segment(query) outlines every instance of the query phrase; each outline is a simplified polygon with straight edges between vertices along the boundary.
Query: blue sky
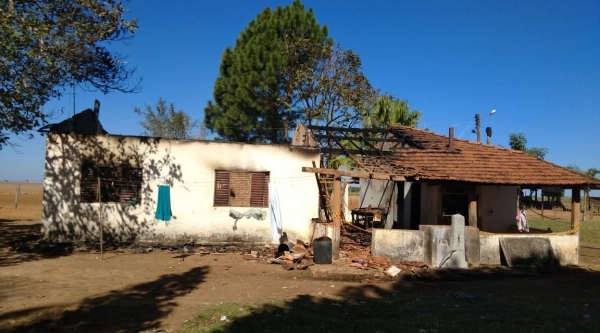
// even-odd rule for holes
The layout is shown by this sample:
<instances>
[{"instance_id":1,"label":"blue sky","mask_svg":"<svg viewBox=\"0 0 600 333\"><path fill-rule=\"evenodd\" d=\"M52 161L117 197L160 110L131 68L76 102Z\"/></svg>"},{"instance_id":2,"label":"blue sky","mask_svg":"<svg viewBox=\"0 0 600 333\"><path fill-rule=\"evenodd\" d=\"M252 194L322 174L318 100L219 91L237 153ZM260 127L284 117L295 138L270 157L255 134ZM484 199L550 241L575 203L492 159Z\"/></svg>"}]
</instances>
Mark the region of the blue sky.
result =
<instances>
[{"instance_id":1,"label":"blue sky","mask_svg":"<svg viewBox=\"0 0 600 333\"><path fill-rule=\"evenodd\" d=\"M489 126L493 128L492 143L508 147L508 133L526 133L529 147L544 147L549 149L546 159L559 165L575 164L582 168L600 168L600 154L597 148L600 136L600 1L401 1L383 0L306 1L305 6L313 9L319 23L328 26L330 36L344 47L358 53L362 57L364 73L375 87L409 101L412 107L423 112L423 120L419 127L447 135L449 127L454 126L456 135L464 139L477 140L472 131L476 112L482 114L482 130ZM112 93L107 95L76 90L75 107L77 112L93 107L94 99L101 100L100 120L110 134L141 135L140 117L132 111L135 106L154 105L160 96L201 121L204 107L210 99L224 49L233 45L242 30L264 8L288 4L292 1L256 1L133 0L124 4L131 10L128 16L138 18L139 29L127 44L114 44L111 49L128 55L128 61L143 78L141 94ZM37 134L33 140L12 139L21 145L18 153L7 146L0 151L0 180L19 181L39 181L43 179L45 139ZM73 96L69 91L62 99L48 103L45 110L65 110L63 114L51 122L64 120L73 114ZM483 117L493 109L498 110L494 115Z\"/></svg>"}]
</instances>

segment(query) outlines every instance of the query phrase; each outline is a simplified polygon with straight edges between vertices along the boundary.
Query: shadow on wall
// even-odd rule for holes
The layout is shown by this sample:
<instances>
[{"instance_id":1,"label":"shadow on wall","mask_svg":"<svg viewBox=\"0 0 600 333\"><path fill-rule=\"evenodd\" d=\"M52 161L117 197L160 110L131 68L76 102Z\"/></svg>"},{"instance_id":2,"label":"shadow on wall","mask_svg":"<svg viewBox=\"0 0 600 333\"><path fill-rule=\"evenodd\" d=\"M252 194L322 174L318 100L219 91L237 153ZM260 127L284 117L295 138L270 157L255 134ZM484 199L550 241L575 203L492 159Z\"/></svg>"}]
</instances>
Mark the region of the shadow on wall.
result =
<instances>
[{"instance_id":1,"label":"shadow on wall","mask_svg":"<svg viewBox=\"0 0 600 333\"><path fill-rule=\"evenodd\" d=\"M154 223L154 212L156 205L156 193L153 189L157 183L173 186L177 182L183 183L181 166L171 154L170 145L161 144L161 138L104 136L49 133L47 140L43 202L43 220L42 235L44 239L54 242L77 241L99 241L102 215L103 241L115 243L133 242L140 236L150 232ZM100 190L103 203L98 205L98 178L100 178Z\"/></svg>"},{"instance_id":2,"label":"shadow on wall","mask_svg":"<svg viewBox=\"0 0 600 333\"><path fill-rule=\"evenodd\" d=\"M190 293L200 284L205 281L205 277L209 271L207 265L193 268L180 274L166 274L154 281L143 283L121 290L115 290L103 295L83 300L80 304L73 307L65 304L51 305L47 307L32 308L0 314L0 322L7 323L13 322L8 332L137 332L154 329L161 326L161 319L169 315L177 305L176 298Z\"/></svg>"}]
</instances>

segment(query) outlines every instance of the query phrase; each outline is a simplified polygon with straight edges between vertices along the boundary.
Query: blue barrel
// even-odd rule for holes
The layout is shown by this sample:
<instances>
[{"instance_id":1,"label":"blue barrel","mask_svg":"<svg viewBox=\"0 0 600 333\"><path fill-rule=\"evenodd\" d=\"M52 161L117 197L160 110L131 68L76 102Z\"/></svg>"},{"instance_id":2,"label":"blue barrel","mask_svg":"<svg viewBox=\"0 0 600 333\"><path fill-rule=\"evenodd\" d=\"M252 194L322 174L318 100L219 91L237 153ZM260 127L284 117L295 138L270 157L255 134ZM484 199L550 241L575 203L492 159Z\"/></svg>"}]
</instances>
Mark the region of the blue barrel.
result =
<instances>
[{"instance_id":1,"label":"blue barrel","mask_svg":"<svg viewBox=\"0 0 600 333\"><path fill-rule=\"evenodd\" d=\"M314 256L313 260L315 264L332 264L332 242L331 238L327 237L321 237L313 240L313 246Z\"/></svg>"}]
</instances>

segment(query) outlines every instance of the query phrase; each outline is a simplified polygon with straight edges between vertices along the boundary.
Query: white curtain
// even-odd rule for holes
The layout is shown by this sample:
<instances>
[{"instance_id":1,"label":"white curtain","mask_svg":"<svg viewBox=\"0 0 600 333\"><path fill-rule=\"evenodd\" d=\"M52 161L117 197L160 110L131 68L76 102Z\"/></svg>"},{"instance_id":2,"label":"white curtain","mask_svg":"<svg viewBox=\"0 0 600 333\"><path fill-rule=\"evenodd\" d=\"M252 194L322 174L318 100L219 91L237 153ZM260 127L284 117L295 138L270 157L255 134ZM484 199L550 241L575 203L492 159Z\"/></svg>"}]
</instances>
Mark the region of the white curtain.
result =
<instances>
[{"instance_id":1,"label":"white curtain","mask_svg":"<svg viewBox=\"0 0 600 333\"><path fill-rule=\"evenodd\" d=\"M269 182L269 205L271 226L272 236L272 241L277 242L282 235L282 223L281 212L279 202L278 193L275 185Z\"/></svg>"}]
</instances>

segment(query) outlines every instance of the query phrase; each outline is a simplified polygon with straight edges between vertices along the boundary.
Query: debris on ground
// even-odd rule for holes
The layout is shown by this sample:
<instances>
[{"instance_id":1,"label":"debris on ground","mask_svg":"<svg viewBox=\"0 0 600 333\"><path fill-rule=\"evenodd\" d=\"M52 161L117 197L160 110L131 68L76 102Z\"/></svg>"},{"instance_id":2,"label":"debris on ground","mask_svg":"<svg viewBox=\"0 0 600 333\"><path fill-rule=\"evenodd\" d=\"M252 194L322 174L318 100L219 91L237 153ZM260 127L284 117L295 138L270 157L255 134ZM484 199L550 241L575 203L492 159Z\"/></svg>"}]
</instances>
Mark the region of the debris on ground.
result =
<instances>
[{"instance_id":1,"label":"debris on ground","mask_svg":"<svg viewBox=\"0 0 600 333\"><path fill-rule=\"evenodd\" d=\"M393 278L397 276L401 271L399 268L393 265L391 266L385 270L385 272L388 276Z\"/></svg>"},{"instance_id":2,"label":"debris on ground","mask_svg":"<svg viewBox=\"0 0 600 333\"><path fill-rule=\"evenodd\" d=\"M342 234L340 242L340 258L344 258L347 266L363 270L376 269L384 273L389 277L394 278L402 272L411 273L413 268L424 269L430 269L426 263L418 261L392 261L388 256L372 256L370 247L372 242L372 237L371 233L359 230L349 229Z\"/></svg>"},{"instance_id":3,"label":"debris on ground","mask_svg":"<svg viewBox=\"0 0 600 333\"><path fill-rule=\"evenodd\" d=\"M275 247L271 244L241 244L207 245L199 244L192 240L175 244L147 243L123 244L104 244L103 253L122 254L145 254L157 252L173 253L173 257L184 261L187 256L196 255L241 254L247 262L266 264L277 264L288 270L303 270L313 265L314 250L312 245L299 240L292 244L287 235L283 235L280 240L280 244ZM340 243L340 260L333 265L341 265L360 270L377 270L393 279L397 276L396 269L405 274L414 274L418 279L433 280L441 277L428 275L424 271L430 268L425 262L409 261L396 262L385 256L372 256L371 249L372 235L368 232L357 230L347 229L342 232ZM38 241L33 244L28 244L27 248L22 244L14 247L12 251L23 252L59 252L63 251L68 253L77 252L99 254L101 249L99 243L63 244L48 244L43 241Z\"/></svg>"}]
</instances>

